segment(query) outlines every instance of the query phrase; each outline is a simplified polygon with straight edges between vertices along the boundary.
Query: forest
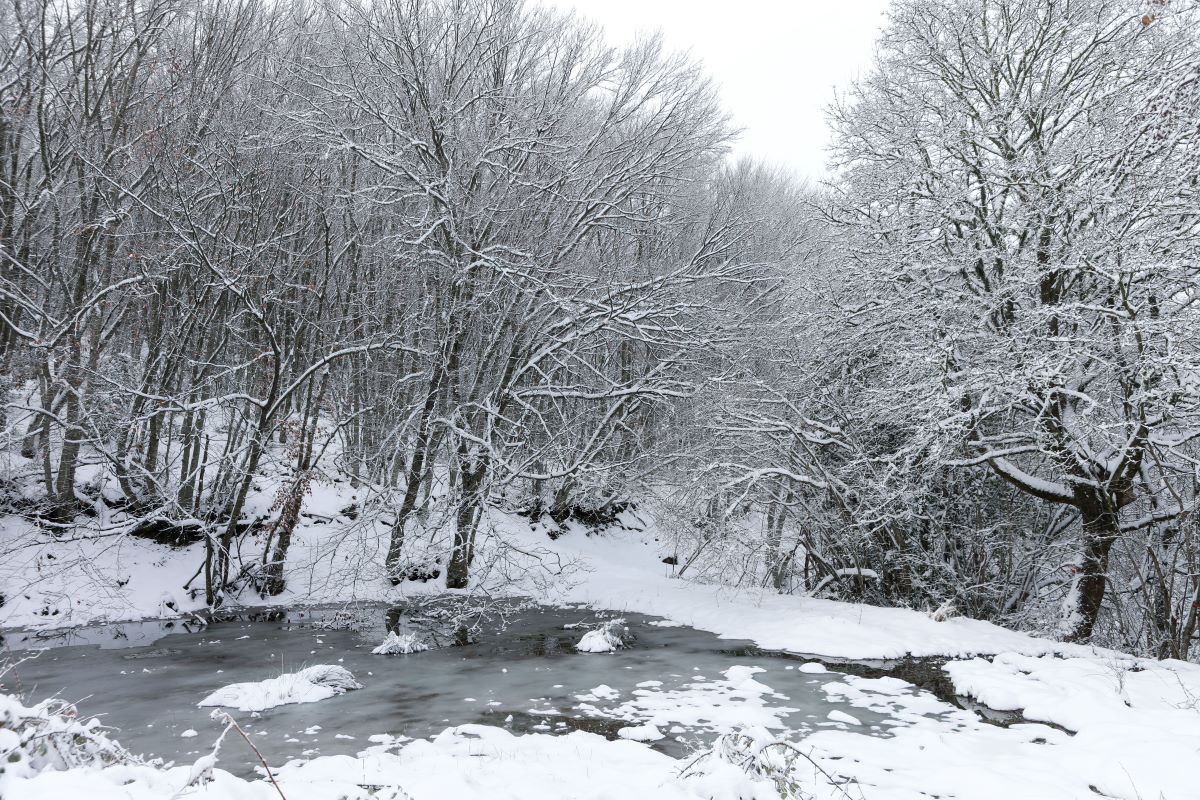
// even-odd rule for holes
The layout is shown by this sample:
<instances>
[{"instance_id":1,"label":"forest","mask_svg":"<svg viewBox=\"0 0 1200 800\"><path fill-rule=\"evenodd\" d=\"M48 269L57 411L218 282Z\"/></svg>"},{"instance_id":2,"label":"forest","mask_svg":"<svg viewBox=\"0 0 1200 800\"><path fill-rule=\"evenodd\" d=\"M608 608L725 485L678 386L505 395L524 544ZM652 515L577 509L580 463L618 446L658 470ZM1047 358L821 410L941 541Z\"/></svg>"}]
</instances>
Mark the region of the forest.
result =
<instances>
[{"instance_id":1,"label":"forest","mask_svg":"<svg viewBox=\"0 0 1200 800\"><path fill-rule=\"evenodd\" d=\"M395 581L444 561L448 588L467 587L482 523L497 506L537 519L603 521L629 506L653 507L676 541L680 573L910 608L944 607L977 619L1182 660L1200 653L1200 543L1194 518L1200 431L1197 295L1200 57L1192 8L1152 2L1139 20L1127 0L895 3L872 70L830 109L832 179L814 186L770 165L726 157L735 131L702 67L650 36L617 50L587 20L506 0L268 3L246 0L42 0L5 4L0 19L0 384L5 392L3 506L60 536L104 505L102 535L167 535L205 543L198 582L210 607L247 590L279 595L294 527L313 484L337 476L358 490L360 513L385 521L387 574ZM247 501L262 474L277 476L269 512L248 514Z\"/></svg>"},{"instance_id":2,"label":"forest","mask_svg":"<svg viewBox=\"0 0 1200 800\"><path fill-rule=\"evenodd\" d=\"M734 149L744 133L703 60L648 32L620 45L582 12L519 0L0 0L0 797L146 800L197 796L257 800L660 797L674 800L919 800L923 798L1194 798L1200 730L1200 10L1194 0L892 0L868 66L826 106L830 145L824 179Z\"/></svg>"}]
</instances>

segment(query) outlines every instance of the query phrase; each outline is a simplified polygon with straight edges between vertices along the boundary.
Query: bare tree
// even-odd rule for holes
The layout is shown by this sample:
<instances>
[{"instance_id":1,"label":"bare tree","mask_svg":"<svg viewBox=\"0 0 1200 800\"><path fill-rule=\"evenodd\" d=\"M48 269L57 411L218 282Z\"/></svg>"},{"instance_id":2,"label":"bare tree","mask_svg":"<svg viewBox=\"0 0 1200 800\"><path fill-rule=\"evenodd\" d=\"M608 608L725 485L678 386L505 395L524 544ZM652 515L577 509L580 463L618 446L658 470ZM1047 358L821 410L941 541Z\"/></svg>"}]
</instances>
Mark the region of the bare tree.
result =
<instances>
[{"instance_id":1,"label":"bare tree","mask_svg":"<svg viewBox=\"0 0 1200 800\"><path fill-rule=\"evenodd\" d=\"M1111 546L1138 523L1122 511L1146 501L1168 477L1154 468L1156 455L1179 440L1179 427L1194 405L1184 383L1197 355L1184 331L1193 325L1195 219L1189 199L1196 174L1194 128L1175 112L1180 98L1193 92L1191 11L1141 21L1123 2L990 2L966 0L936 4L898 3L873 72L835 112L840 170L832 217L855 234L853 259L871 299L852 308L869 321L862 336L885 337L899 359L891 402L920 415L925 426L919 450L943 464L986 467L997 477L1036 499L1077 509L1082 530L1068 635L1080 641L1092 635L1104 599ZM1189 508L1169 503L1158 514L1180 514Z\"/></svg>"}]
</instances>

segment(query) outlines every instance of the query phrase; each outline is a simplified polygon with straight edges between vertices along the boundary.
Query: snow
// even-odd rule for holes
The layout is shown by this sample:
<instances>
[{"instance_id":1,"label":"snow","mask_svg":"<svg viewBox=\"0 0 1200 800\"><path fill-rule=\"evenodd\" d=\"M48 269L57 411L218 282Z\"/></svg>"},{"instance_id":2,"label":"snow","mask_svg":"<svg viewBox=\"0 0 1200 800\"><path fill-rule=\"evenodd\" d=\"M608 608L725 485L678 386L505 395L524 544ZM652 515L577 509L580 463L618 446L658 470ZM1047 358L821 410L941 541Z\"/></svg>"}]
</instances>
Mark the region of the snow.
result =
<instances>
[{"instance_id":1,"label":"snow","mask_svg":"<svg viewBox=\"0 0 1200 800\"><path fill-rule=\"evenodd\" d=\"M588 695L580 695L578 699L587 701L577 709L591 714L608 718L623 719L660 728L683 726L690 729L722 733L732 732L744 726L781 731L787 729L783 718L797 710L782 704L768 704L767 699L787 699L753 677L765 671L757 667L736 665L725 670L723 679L708 680L695 675L693 682L665 691L658 688L661 684L635 689L631 698L622 702L603 705L602 700L615 700L617 695L606 697L595 689Z\"/></svg>"},{"instance_id":2,"label":"snow","mask_svg":"<svg viewBox=\"0 0 1200 800\"><path fill-rule=\"evenodd\" d=\"M597 628L586 633L576 645L576 649L580 652L589 653L611 653L626 646L629 635L628 629L623 618L609 620L603 623Z\"/></svg>"},{"instance_id":3,"label":"snow","mask_svg":"<svg viewBox=\"0 0 1200 800\"><path fill-rule=\"evenodd\" d=\"M654 725L648 723L643 725L623 727L617 731L617 735L622 739L645 742L655 741L664 738L664 734Z\"/></svg>"},{"instance_id":4,"label":"snow","mask_svg":"<svg viewBox=\"0 0 1200 800\"><path fill-rule=\"evenodd\" d=\"M396 754L375 754L365 757L330 757L282 768L280 782L289 800L294 800L288 788L301 781L312 787L345 781L348 774L363 785L401 787L404 793L415 800L445 797L526 800L585 798L653 797L668 800L696 800L700 797L758 797L754 780L737 770L689 779L678 776L678 762L635 741L610 741L593 734L578 731L563 735L533 734L517 736L498 728L476 725L463 725L448 729L430 741L411 742Z\"/></svg>"},{"instance_id":5,"label":"snow","mask_svg":"<svg viewBox=\"0 0 1200 800\"><path fill-rule=\"evenodd\" d=\"M348 690L363 688L349 671L342 667L334 665L317 665L292 673L288 673L258 682L249 682L229 684L213 692L198 703L201 707L209 706L228 707L243 711L259 712L285 704L310 703L321 701L341 694Z\"/></svg>"},{"instance_id":6,"label":"snow","mask_svg":"<svg viewBox=\"0 0 1200 800\"><path fill-rule=\"evenodd\" d=\"M12 516L0 518L0 528L10 545L0 563L0 584L6 601L0 609L0 627L57 628L100 622L150 618L176 617L203 607L203 597L191 598L177 590L194 575L201 548L174 549L130 537L92 537L87 529L60 539L48 538L27 520Z\"/></svg>"},{"instance_id":7,"label":"snow","mask_svg":"<svg viewBox=\"0 0 1200 800\"><path fill-rule=\"evenodd\" d=\"M753 729L765 755L774 736L812 758L792 764L807 796L844 799L840 781L870 800L945 798L1096 798L1188 800L1195 798L1194 765L1200 761L1200 666L1132 658L1112 651L1045 640L967 618L885 608L687 582L665 574L653 532L586 536L569 525L554 545L556 557L573 566L572 579L548 582L542 572L526 591L541 600L661 617L664 623L688 625L772 649L819 657L834 669L838 659L895 659L906 655L950 657L945 671L957 691L995 709L1019 712L1026 719L1002 728L897 679L844 676L820 685L832 705L815 733L789 731L781 711L763 702L772 692L749 660L667 692L647 682L625 697L603 684L578 697L595 713L628 722L617 742L587 733L514 735L500 728L453 726L431 741L388 740L356 756L320 757L279 767L277 774L288 800L368 796L360 786L401 787L411 797L699 797L776 799L771 782L715 757L682 777L683 764L627 736L699 728L727 734ZM165 590L178 586L193 573L197 553L117 538L109 544L47 541L0 567L7 589L42 567L51 576L25 599L19 596L3 608L5 622L54 627L66 621L159 614ZM189 767L88 763L37 771L8 769L0 779L0 796L17 800L85 796L90 799L170 797L182 787ZM299 531L289 566L289 593L317 587L313 600L397 598L383 577L370 575L337 589L315 566L321 564L319 541L329 533L312 526ZM302 673L222 688L205 700L247 710L263 710L283 702L312 702L340 692L317 681L295 681ZM79 561L95 556L100 572L119 565L131 580L88 606L65 599L92 580L79 577ZM212 783L194 790L197 797L277 798L270 784L237 779L216 766ZM495 515L503 537L530 552L549 545L522 520ZM868 736L854 708L883 714L890 722L889 737ZM798 671L819 676L830 668L813 661L797 664ZM583 640L612 645L600 628L583 634ZM176 596L177 613L187 612L193 599ZM58 556L76 563L72 570L60 568ZM439 591L441 587L421 585L404 591Z\"/></svg>"},{"instance_id":8,"label":"snow","mask_svg":"<svg viewBox=\"0 0 1200 800\"><path fill-rule=\"evenodd\" d=\"M589 691L588 693L576 695L576 698L582 701L593 702L603 700L615 700L620 696L620 692L605 684L600 684ZM639 688L643 684L638 684Z\"/></svg>"},{"instance_id":9,"label":"snow","mask_svg":"<svg viewBox=\"0 0 1200 800\"><path fill-rule=\"evenodd\" d=\"M589 567L574 584L560 588L559 599L617 611L651 614L733 638L753 640L758 646L833 659L895 659L906 655L954 657L945 669L958 691L996 709L1021 710L1027 719L1050 724L992 725L896 678L863 679L850 676L823 686L831 700L884 713L897 722L887 739L852 730L823 729L799 740L830 774L857 782L865 798L890 800L935 796L981 798L1095 798L1097 794L1124 799L1191 800L1197 796L1193 766L1200 761L1200 666L1178 662L1136 659L1104 649L1049 641L963 617L935 620L927 613L688 583L662 574L651 535L635 536L563 536L556 544ZM673 714L641 696L625 705L625 712L658 726ZM811 775L807 788L817 797L844 797L823 778ZM811 661L798 669L817 674L827 669ZM742 724L770 724L770 720L747 717Z\"/></svg>"},{"instance_id":10,"label":"snow","mask_svg":"<svg viewBox=\"0 0 1200 800\"><path fill-rule=\"evenodd\" d=\"M919 611L876 607L756 590L740 590L694 583L664 575L652 531L588 536L571 525L553 544L552 558L574 568L561 570L567 577L550 581L530 560L526 584L510 588L549 602L579 604L620 612L643 613L733 638L750 639L765 648L844 659L894 659L905 655L969 657L1000 652L1086 654L1090 650L1021 634L985 622L959 617L939 622ZM176 550L131 537L88 538L88 531L61 541L39 534L28 522L7 516L0 524L13 539L12 555L0 561L0 584L5 588L6 602L0 609L0 627L56 628L86 623L182 615L203 607L203 593L193 597L179 591L203 560L201 545ZM342 530L336 523L312 524L307 518L295 533L286 570L287 590L271 604L398 601L408 594L446 591L435 581L392 587L381 569L386 532L366 525ZM532 530L524 518L494 512L492 521L498 536L529 553L548 554L545 535ZM323 485L316 488L305 510L331 517L352 500L348 487ZM348 565L344 556L331 557L331 540L356 559ZM269 602L247 592L238 602L251 605ZM177 598L175 611L162 607L164 591ZM121 586L102 577L110 574L128 578Z\"/></svg>"},{"instance_id":11,"label":"snow","mask_svg":"<svg viewBox=\"0 0 1200 800\"><path fill-rule=\"evenodd\" d=\"M17 800L58 800L82 796L92 800L158 800L179 796L225 800L278 800L281 793L290 800L432 800L451 796L457 800L555 800L564 797L592 800L622 797L650 797L677 800L716 798L776 799L763 782L728 764L686 777L679 775L679 762L636 741L610 741L582 730L562 735L531 734L518 737L500 728L478 725L451 727L432 739L375 745L357 756L329 756L285 764L274 770L279 792L266 780L245 780L220 769L220 757L207 753L191 765L164 768L138 762L32 770L8 769L0 773L0 796ZM203 775L211 781L184 788ZM0 701L20 707L11 697Z\"/></svg>"},{"instance_id":12,"label":"snow","mask_svg":"<svg viewBox=\"0 0 1200 800\"><path fill-rule=\"evenodd\" d=\"M988 697L1011 709L1028 706L1034 715L1063 728L1028 722L1003 727L984 722L972 712L954 708L898 679L847 677L821 687L834 700L887 715L895 722L889 738L877 738L850 731L823 730L800 740L808 753L832 773L857 782L866 797L909 800L931 796L978 798L984 800L1018 797L1051 798L1155 798L1185 800L1196 797L1193 769L1200 751L1200 713L1188 698L1200 696L1200 668L1175 662L1142 662L1141 669L1122 678L1101 659L1066 659L1005 655L948 665L957 690Z\"/></svg>"},{"instance_id":13,"label":"snow","mask_svg":"<svg viewBox=\"0 0 1200 800\"><path fill-rule=\"evenodd\" d=\"M760 647L834 659L896 659L907 655L966 657L1004 652L1077 655L1091 654L1091 648L1042 639L961 616L938 622L918 610L887 608L776 593L768 589L738 589L694 583L663 575L652 532L602 536L564 535L554 543L563 558L573 558L582 565L574 581L557 585L547 597L556 602L585 604L597 608L657 616L726 637L752 640ZM520 530L513 524L509 535L520 536Z\"/></svg>"},{"instance_id":14,"label":"snow","mask_svg":"<svg viewBox=\"0 0 1200 800\"><path fill-rule=\"evenodd\" d=\"M387 655L408 654L426 651L430 647L416 633L408 632L399 634L390 630L384 641L372 650L373 654Z\"/></svg>"},{"instance_id":15,"label":"snow","mask_svg":"<svg viewBox=\"0 0 1200 800\"><path fill-rule=\"evenodd\" d=\"M1070 761L1101 793L1115 797L1132 796L1135 790L1148 797L1196 797L1195 765L1200 764L1200 667L1172 660L1157 662L1131 659L1030 657L1017 654L1001 654L991 661L979 659L948 664L946 668L958 690L993 708L1021 711L1025 719L1048 722L1067 728L1075 734L1058 746L1059 758Z\"/></svg>"},{"instance_id":16,"label":"snow","mask_svg":"<svg viewBox=\"0 0 1200 800\"><path fill-rule=\"evenodd\" d=\"M587 632L576 645L576 649L581 652L590 653L609 653L613 652L619 648L619 644L613 642L606 637L604 631L600 630L594 630Z\"/></svg>"},{"instance_id":17,"label":"snow","mask_svg":"<svg viewBox=\"0 0 1200 800\"><path fill-rule=\"evenodd\" d=\"M98 765L132 762L136 759L108 737L96 719L81 722L74 707L56 700L47 700L32 706L25 705L12 696L0 694L0 797L8 797L3 788L3 778L27 778L49 771L76 769Z\"/></svg>"},{"instance_id":18,"label":"snow","mask_svg":"<svg viewBox=\"0 0 1200 800\"><path fill-rule=\"evenodd\" d=\"M831 583L842 578L849 577L855 577L863 579L879 580L879 575L875 570L864 568L844 568L834 570L828 575L819 581L817 585L812 588L811 593L814 595L818 594L827 586Z\"/></svg>"},{"instance_id":19,"label":"snow","mask_svg":"<svg viewBox=\"0 0 1200 800\"><path fill-rule=\"evenodd\" d=\"M214 779L213 773L217 763L217 757L215 753L211 753L202 756L195 761L189 770L183 786L188 787L199 782L208 783Z\"/></svg>"}]
</instances>

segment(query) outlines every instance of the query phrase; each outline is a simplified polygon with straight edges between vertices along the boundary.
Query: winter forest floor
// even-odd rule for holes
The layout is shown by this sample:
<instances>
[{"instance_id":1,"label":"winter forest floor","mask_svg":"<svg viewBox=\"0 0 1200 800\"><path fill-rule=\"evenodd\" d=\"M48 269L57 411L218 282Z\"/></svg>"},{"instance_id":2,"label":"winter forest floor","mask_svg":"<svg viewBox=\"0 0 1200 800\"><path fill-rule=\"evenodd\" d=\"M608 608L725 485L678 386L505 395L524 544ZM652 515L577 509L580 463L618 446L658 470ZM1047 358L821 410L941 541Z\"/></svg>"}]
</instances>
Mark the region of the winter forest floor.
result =
<instances>
[{"instance_id":1,"label":"winter forest floor","mask_svg":"<svg viewBox=\"0 0 1200 800\"><path fill-rule=\"evenodd\" d=\"M869 735L852 713L830 712L833 723L812 733L754 728L755 716L741 711L770 689L752 678L756 654L730 655L719 732L730 734L709 751L678 760L642 742L585 732L516 734L499 727L451 724L430 739L387 742L371 731L354 731L366 747L356 755L325 755L273 767L278 788L266 779L246 780L219 768L249 751L234 731L226 737L210 783L183 788L210 764L99 763L35 753L31 743L54 727L69 732L81 723L30 707L42 697L5 697L0 706L0 752L24 752L0 771L0 795L6 799L211 797L232 798L486 797L843 798L1195 798L1200 748L1200 667L1180 662L1137 659L1115 652L1039 639L966 618L937 621L923 613L721 587L674 578L652 529L633 524L593 535L572 527L554 541L519 517L496 515L491 522L506 546L479 560L492 572L478 576L479 585L508 585L545 603L654 615L696 629L819 660L838 673L840 660L872 660L873 671L852 667L820 687L831 704L891 719L890 736ZM128 537L51 541L17 520L4 521L5 536L21 544L0 566L1 628L60 628L104 621L175 616L198 609L203 602L179 592L200 559L192 548L174 549ZM416 592L441 593L436 581L393 587L361 565L374 561L369 529L340 526L340 547L330 548L332 525L319 513L302 527L289 564L288 591L271 605L397 601ZM885 673L903 656L935 657L953 690L936 696ZM324 703L304 707L313 724L337 728ZM75 738L93 748L110 747L93 727ZM1011 714L998 725L972 709L977 706ZM386 666L418 670L420 654ZM214 740L220 725L199 734ZM624 658L620 653L572 658ZM633 720L655 722L648 710ZM686 693L672 702L694 703Z\"/></svg>"}]
</instances>

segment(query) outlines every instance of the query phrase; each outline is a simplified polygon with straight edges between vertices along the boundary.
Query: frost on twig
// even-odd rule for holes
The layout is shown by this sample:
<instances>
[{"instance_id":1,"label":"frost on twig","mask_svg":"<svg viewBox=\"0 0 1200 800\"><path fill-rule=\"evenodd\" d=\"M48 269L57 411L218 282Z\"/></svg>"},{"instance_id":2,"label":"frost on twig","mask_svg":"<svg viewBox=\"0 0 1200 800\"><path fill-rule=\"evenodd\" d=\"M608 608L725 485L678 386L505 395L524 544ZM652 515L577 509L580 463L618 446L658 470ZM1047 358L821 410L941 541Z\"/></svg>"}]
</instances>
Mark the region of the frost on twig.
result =
<instances>
[{"instance_id":1,"label":"frost on twig","mask_svg":"<svg viewBox=\"0 0 1200 800\"><path fill-rule=\"evenodd\" d=\"M108 738L98 720L80 721L74 706L59 700L47 700L30 707L7 695L0 695L0 775L29 777L40 772L66 770L74 768L142 763L139 759Z\"/></svg>"},{"instance_id":2,"label":"frost on twig","mask_svg":"<svg viewBox=\"0 0 1200 800\"><path fill-rule=\"evenodd\" d=\"M688 778L714 774L735 767L754 779L769 782L777 795L786 800L810 800L818 795L806 790L806 784L814 789L821 783L834 791L832 795L820 794L846 800L861 800L863 796L857 785L842 777L833 775L794 743L776 738L764 729L746 729L721 735L709 749L703 751L680 771L681 777Z\"/></svg>"}]
</instances>

